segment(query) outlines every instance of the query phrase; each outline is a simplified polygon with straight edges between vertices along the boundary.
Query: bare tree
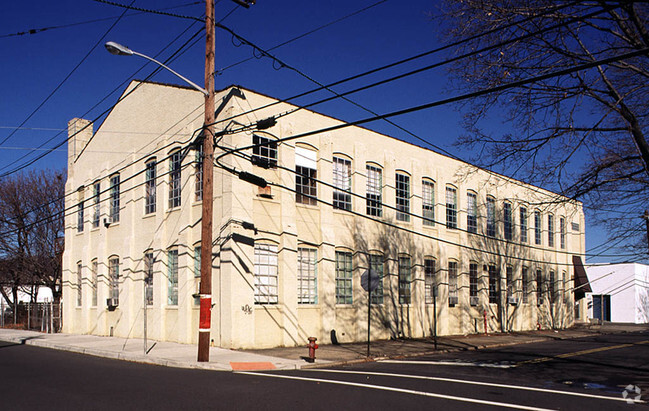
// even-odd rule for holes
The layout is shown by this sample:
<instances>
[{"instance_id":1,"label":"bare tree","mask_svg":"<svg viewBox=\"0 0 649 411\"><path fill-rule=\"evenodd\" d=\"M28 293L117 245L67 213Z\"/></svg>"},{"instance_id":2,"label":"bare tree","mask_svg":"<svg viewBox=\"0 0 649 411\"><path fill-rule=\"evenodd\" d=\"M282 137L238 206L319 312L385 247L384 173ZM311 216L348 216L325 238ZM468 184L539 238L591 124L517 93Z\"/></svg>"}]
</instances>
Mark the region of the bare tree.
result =
<instances>
[{"instance_id":1,"label":"bare tree","mask_svg":"<svg viewBox=\"0 0 649 411\"><path fill-rule=\"evenodd\" d=\"M61 299L61 260L63 249L64 217L64 173L60 171L41 170L16 175L0 180L0 293L17 313L18 290L34 286L45 285L51 289L55 303Z\"/></svg>"},{"instance_id":2,"label":"bare tree","mask_svg":"<svg viewBox=\"0 0 649 411\"><path fill-rule=\"evenodd\" d=\"M592 215L609 226L612 240L619 240L621 245L645 252L647 245L640 217L649 204L649 145L646 140L647 118L649 114L649 59L644 55L520 87L508 89L471 100L463 106L465 134L458 143L479 153L474 162L559 191L572 198L580 199L595 209ZM504 44L459 60L450 71L454 88L466 92L480 90L649 47L649 33L647 26L649 7L648 3L632 2L589 1L564 3L548 0L465 0L444 2L441 15L448 29L445 34L453 40L489 32L475 41L464 43L457 50L458 55L493 45ZM507 132L494 131L494 119L508 122Z\"/></svg>"}]
</instances>

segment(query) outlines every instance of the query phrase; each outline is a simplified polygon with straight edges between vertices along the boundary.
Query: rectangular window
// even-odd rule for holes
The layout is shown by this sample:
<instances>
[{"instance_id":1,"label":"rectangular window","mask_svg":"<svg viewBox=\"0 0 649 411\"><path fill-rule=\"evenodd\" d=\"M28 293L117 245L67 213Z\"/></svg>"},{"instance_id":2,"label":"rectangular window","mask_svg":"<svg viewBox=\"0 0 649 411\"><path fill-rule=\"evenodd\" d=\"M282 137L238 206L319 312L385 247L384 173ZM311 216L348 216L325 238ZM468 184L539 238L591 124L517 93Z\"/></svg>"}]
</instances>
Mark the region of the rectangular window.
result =
<instances>
[{"instance_id":1,"label":"rectangular window","mask_svg":"<svg viewBox=\"0 0 649 411\"><path fill-rule=\"evenodd\" d=\"M457 193L455 188L451 187L446 187L446 227L450 229L457 229Z\"/></svg>"},{"instance_id":2,"label":"rectangular window","mask_svg":"<svg viewBox=\"0 0 649 411\"><path fill-rule=\"evenodd\" d=\"M96 182L93 186L93 214L92 227L95 228L99 227L100 213L100 192L101 194L100 182Z\"/></svg>"},{"instance_id":3,"label":"rectangular window","mask_svg":"<svg viewBox=\"0 0 649 411\"><path fill-rule=\"evenodd\" d=\"M467 195L467 231L470 233L477 233L477 197L475 193L469 192Z\"/></svg>"},{"instance_id":4,"label":"rectangular window","mask_svg":"<svg viewBox=\"0 0 649 411\"><path fill-rule=\"evenodd\" d=\"M424 180L422 182L422 209L423 225L432 226L435 224L435 213L434 211L435 207L434 184L432 181Z\"/></svg>"},{"instance_id":5,"label":"rectangular window","mask_svg":"<svg viewBox=\"0 0 649 411\"><path fill-rule=\"evenodd\" d=\"M382 169L370 165L366 165L367 178L366 193L366 211L367 215L381 217L382 215Z\"/></svg>"},{"instance_id":6,"label":"rectangular window","mask_svg":"<svg viewBox=\"0 0 649 411\"><path fill-rule=\"evenodd\" d=\"M489 292L489 303L496 304L499 302L499 286L498 288L499 279L498 272L495 265L489 265L488 268Z\"/></svg>"},{"instance_id":7,"label":"rectangular window","mask_svg":"<svg viewBox=\"0 0 649 411\"><path fill-rule=\"evenodd\" d=\"M398 221L410 222L410 178L408 175L400 173L396 173L395 178L396 206L397 210L396 217Z\"/></svg>"},{"instance_id":8,"label":"rectangular window","mask_svg":"<svg viewBox=\"0 0 649 411\"><path fill-rule=\"evenodd\" d=\"M521 276L522 303L528 303L528 289L529 291L528 284L529 279L528 276L528 268L526 267L522 267Z\"/></svg>"},{"instance_id":9,"label":"rectangular window","mask_svg":"<svg viewBox=\"0 0 649 411\"><path fill-rule=\"evenodd\" d=\"M175 208L181 206L181 151L177 151L170 155L169 170L169 208Z\"/></svg>"},{"instance_id":10,"label":"rectangular window","mask_svg":"<svg viewBox=\"0 0 649 411\"><path fill-rule=\"evenodd\" d=\"M548 246L550 247L554 247L554 218L552 214L548 214Z\"/></svg>"},{"instance_id":11,"label":"rectangular window","mask_svg":"<svg viewBox=\"0 0 649 411\"><path fill-rule=\"evenodd\" d=\"M156 211L156 162L157 161L153 160L146 163L145 178L145 214L149 214L157 212Z\"/></svg>"},{"instance_id":12,"label":"rectangular window","mask_svg":"<svg viewBox=\"0 0 649 411\"><path fill-rule=\"evenodd\" d=\"M98 295L97 290L98 292L98 276L97 272L98 268L98 263L95 258L91 263L91 280L92 296L91 303L93 307L97 306Z\"/></svg>"},{"instance_id":13,"label":"rectangular window","mask_svg":"<svg viewBox=\"0 0 649 411\"><path fill-rule=\"evenodd\" d=\"M352 272L352 254L348 252L344 252L336 251L335 255L336 257L335 275L336 293L336 304L353 304Z\"/></svg>"},{"instance_id":14,"label":"rectangular window","mask_svg":"<svg viewBox=\"0 0 649 411\"><path fill-rule=\"evenodd\" d=\"M83 232L84 226L84 196L83 189L78 190L78 201L77 222L77 231L79 232Z\"/></svg>"},{"instance_id":15,"label":"rectangular window","mask_svg":"<svg viewBox=\"0 0 649 411\"><path fill-rule=\"evenodd\" d=\"M527 209L524 207L520 207L520 240L523 244L528 242L528 222Z\"/></svg>"},{"instance_id":16,"label":"rectangular window","mask_svg":"<svg viewBox=\"0 0 649 411\"><path fill-rule=\"evenodd\" d=\"M110 177L110 223L120 222L120 178L119 174Z\"/></svg>"},{"instance_id":17,"label":"rectangular window","mask_svg":"<svg viewBox=\"0 0 649 411\"><path fill-rule=\"evenodd\" d=\"M503 233L505 240L509 240L509 241L513 240L513 223L512 208L511 204L507 202L503 204L503 228L504 232Z\"/></svg>"},{"instance_id":18,"label":"rectangular window","mask_svg":"<svg viewBox=\"0 0 649 411\"><path fill-rule=\"evenodd\" d=\"M194 247L194 277L196 278L200 278L201 276L201 254L202 250L200 245Z\"/></svg>"},{"instance_id":19,"label":"rectangular window","mask_svg":"<svg viewBox=\"0 0 649 411\"><path fill-rule=\"evenodd\" d=\"M449 297L449 304L458 304L458 263L454 261L450 261L448 264L448 283L449 291L448 289Z\"/></svg>"},{"instance_id":20,"label":"rectangular window","mask_svg":"<svg viewBox=\"0 0 649 411\"><path fill-rule=\"evenodd\" d=\"M507 266L506 269L506 293L508 301L508 303L510 298L514 297L515 293L516 293L515 289L515 285L513 277L513 267L511 266Z\"/></svg>"},{"instance_id":21,"label":"rectangular window","mask_svg":"<svg viewBox=\"0 0 649 411\"><path fill-rule=\"evenodd\" d=\"M109 259L109 282L110 290L109 297L114 299L119 300L119 258L116 257Z\"/></svg>"},{"instance_id":22,"label":"rectangular window","mask_svg":"<svg viewBox=\"0 0 649 411\"><path fill-rule=\"evenodd\" d=\"M554 303L556 298L555 289L555 274L554 270L549 272L548 287L548 297L550 301L550 303Z\"/></svg>"},{"instance_id":23,"label":"rectangular window","mask_svg":"<svg viewBox=\"0 0 649 411\"><path fill-rule=\"evenodd\" d=\"M178 305L178 248L173 248L168 251L168 299L167 304L173 306Z\"/></svg>"},{"instance_id":24,"label":"rectangular window","mask_svg":"<svg viewBox=\"0 0 649 411\"><path fill-rule=\"evenodd\" d=\"M478 263L470 263L469 268L469 294L471 298L478 298Z\"/></svg>"},{"instance_id":25,"label":"rectangular window","mask_svg":"<svg viewBox=\"0 0 649 411\"><path fill-rule=\"evenodd\" d=\"M317 250L309 248L298 248L298 304L317 304Z\"/></svg>"},{"instance_id":26,"label":"rectangular window","mask_svg":"<svg viewBox=\"0 0 649 411\"><path fill-rule=\"evenodd\" d=\"M435 294L434 294L436 285L435 282L435 269L436 261L433 259L425 259L424 262L425 291L425 303L430 304L434 303Z\"/></svg>"},{"instance_id":27,"label":"rectangular window","mask_svg":"<svg viewBox=\"0 0 649 411\"><path fill-rule=\"evenodd\" d=\"M195 151L195 162L194 166L195 180L195 201L202 201L203 197L203 145L204 144L200 143Z\"/></svg>"},{"instance_id":28,"label":"rectangular window","mask_svg":"<svg viewBox=\"0 0 649 411\"><path fill-rule=\"evenodd\" d=\"M82 306L82 284L83 280L82 273L82 264L80 261L77 265L77 306L80 307Z\"/></svg>"},{"instance_id":29,"label":"rectangular window","mask_svg":"<svg viewBox=\"0 0 649 411\"><path fill-rule=\"evenodd\" d=\"M252 164L265 168L276 168L278 156L277 141L254 134L252 139L254 145L253 149Z\"/></svg>"},{"instance_id":30,"label":"rectangular window","mask_svg":"<svg viewBox=\"0 0 649 411\"><path fill-rule=\"evenodd\" d=\"M334 187L333 192L333 207L336 209L351 210L351 161L343 158L333 157L333 183Z\"/></svg>"},{"instance_id":31,"label":"rectangular window","mask_svg":"<svg viewBox=\"0 0 649 411\"><path fill-rule=\"evenodd\" d=\"M543 289L543 279L542 270L538 269L537 268L536 275L536 286L537 304L540 305L543 303L544 296Z\"/></svg>"},{"instance_id":32,"label":"rectangular window","mask_svg":"<svg viewBox=\"0 0 649 411\"><path fill-rule=\"evenodd\" d=\"M383 283L384 270L383 255L373 254L370 257L370 270L375 272L379 279L377 288L371 292L371 304L383 304L383 298L384 294Z\"/></svg>"},{"instance_id":33,"label":"rectangular window","mask_svg":"<svg viewBox=\"0 0 649 411\"><path fill-rule=\"evenodd\" d=\"M486 235L490 237L496 237L496 220L495 199L492 197L487 197L487 218Z\"/></svg>"},{"instance_id":34,"label":"rectangular window","mask_svg":"<svg viewBox=\"0 0 649 411\"><path fill-rule=\"evenodd\" d=\"M278 258L277 254L278 250L277 245L271 244L255 244L254 259L254 294L255 304L278 304Z\"/></svg>"},{"instance_id":35,"label":"rectangular window","mask_svg":"<svg viewBox=\"0 0 649 411\"><path fill-rule=\"evenodd\" d=\"M399 257L398 262L398 270L399 292L399 304L411 304L411 261L410 257Z\"/></svg>"},{"instance_id":36,"label":"rectangular window","mask_svg":"<svg viewBox=\"0 0 649 411\"><path fill-rule=\"evenodd\" d=\"M154 258L153 253L150 252L145 254L144 259L144 269L145 291L146 305L153 305L153 278L154 262Z\"/></svg>"},{"instance_id":37,"label":"rectangular window","mask_svg":"<svg viewBox=\"0 0 649 411\"><path fill-rule=\"evenodd\" d=\"M535 211L534 214L534 220L535 228L534 226L535 238L535 244L537 245L541 245L542 243L542 239L541 235L542 231L542 226L541 215L540 211Z\"/></svg>"},{"instance_id":38,"label":"rectangular window","mask_svg":"<svg viewBox=\"0 0 649 411\"><path fill-rule=\"evenodd\" d=\"M316 180L317 179L316 158L317 152L300 147L296 147L295 150L296 176L296 202L300 204L317 205L317 189Z\"/></svg>"},{"instance_id":39,"label":"rectangular window","mask_svg":"<svg viewBox=\"0 0 649 411\"><path fill-rule=\"evenodd\" d=\"M566 229L565 218L561 217L560 217L559 221L560 229L560 248L565 250L566 246Z\"/></svg>"}]
</instances>

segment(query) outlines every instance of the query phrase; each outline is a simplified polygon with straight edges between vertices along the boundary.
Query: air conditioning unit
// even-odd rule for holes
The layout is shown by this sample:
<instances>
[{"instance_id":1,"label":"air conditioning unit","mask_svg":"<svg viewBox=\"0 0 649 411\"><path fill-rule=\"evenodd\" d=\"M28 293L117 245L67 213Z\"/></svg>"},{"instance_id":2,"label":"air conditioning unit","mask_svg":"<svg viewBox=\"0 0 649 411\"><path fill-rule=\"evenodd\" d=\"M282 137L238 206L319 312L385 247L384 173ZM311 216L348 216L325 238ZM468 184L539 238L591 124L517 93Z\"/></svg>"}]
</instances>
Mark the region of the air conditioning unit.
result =
<instances>
[{"instance_id":1,"label":"air conditioning unit","mask_svg":"<svg viewBox=\"0 0 649 411\"><path fill-rule=\"evenodd\" d=\"M449 305L454 305L458 304L458 297L456 296L449 296Z\"/></svg>"},{"instance_id":2,"label":"air conditioning unit","mask_svg":"<svg viewBox=\"0 0 649 411\"><path fill-rule=\"evenodd\" d=\"M477 306L479 303L479 297L475 296L471 296L470 299L470 305L473 306Z\"/></svg>"},{"instance_id":3,"label":"air conditioning unit","mask_svg":"<svg viewBox=\"0 0 649 411\"><path fill-rule=\"evenodd\" d=\"M117 298L108 298L107 301L108 310L110 311L114 311L117 307L119 304L119 299Z\"/></svg>"},{"instance_id":4,"label":"air conditioning unit","mask_svg":"<svg viewBox=\"0 0 649 411\"><path fill-rule=\"evenodd\" d=\"M508 303L513 305L517 305L519 301L519 298L516 296L509 296L508 299Z\"/></svg>"}]
</instances>

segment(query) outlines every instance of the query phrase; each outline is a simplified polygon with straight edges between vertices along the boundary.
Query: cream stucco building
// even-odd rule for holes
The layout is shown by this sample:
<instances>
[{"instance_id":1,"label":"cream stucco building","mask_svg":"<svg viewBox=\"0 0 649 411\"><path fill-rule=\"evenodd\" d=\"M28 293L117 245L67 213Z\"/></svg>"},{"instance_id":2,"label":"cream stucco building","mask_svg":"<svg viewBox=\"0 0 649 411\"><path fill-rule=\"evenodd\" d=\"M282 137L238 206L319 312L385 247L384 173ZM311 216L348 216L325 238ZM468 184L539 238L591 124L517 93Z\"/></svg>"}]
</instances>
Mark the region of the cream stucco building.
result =
<instances>
[{"instance_id":1,"label":"cream stucco building","mask_svg":"<svg viewBox=\"0 0 649 411\"><path fill-rule=\"evenodd\" d=\"M240 348L304 345L310 335L323 342L363 341L367 335L367 293L361 286L361 276L370 270L380 281L371 298L371 336L375 339L430 336L435 326L439 335L483 332L485 316L489 332L570 326L574 320L573 257L584 254L584 218L581 203L396 139L359 127L347 127L284 141L275 140L344 123L305 108L277 118L275 125L264 130L236 130L297 107L240 87L230 87L217 93L216 112L219 132L217 153L258 143L258 147L223 156L219 161L234 173L217 166L214 173L214 225L211 338L216 346ZM142 337L146 307L148 336L152 339L196 343L198 335L198 299L201 201L199 155L193 144L203 119L203 94L183 87L134 81L94 135L86 120L70 120L67 202L64 265L64 332ZM270 185L264 189L238 178L240 170L264 178Z\"/></svg>"}]
</instances>

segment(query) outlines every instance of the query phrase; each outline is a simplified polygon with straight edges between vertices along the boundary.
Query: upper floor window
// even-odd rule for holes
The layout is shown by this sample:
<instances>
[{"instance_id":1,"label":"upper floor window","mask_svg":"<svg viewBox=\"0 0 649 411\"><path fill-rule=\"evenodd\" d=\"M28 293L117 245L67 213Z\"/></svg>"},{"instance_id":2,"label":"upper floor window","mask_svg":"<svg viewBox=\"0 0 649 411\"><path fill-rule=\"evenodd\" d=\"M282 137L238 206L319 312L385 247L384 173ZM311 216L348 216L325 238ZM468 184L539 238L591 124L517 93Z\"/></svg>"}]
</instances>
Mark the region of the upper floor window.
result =
<instances>
[{"instance_id":1,"label":"upper floor window","mask_svg":"<svg viewBox=\"0 0 649 411\"><path fill-rule=\"evenodd\" d=\"M204 158L203 145L202 143L197 146L195 153L195 162L194 166L195 182L195 201L202 201L203 197L203 162Z\"/></svg>"},{"instance_id":2,"label":"upper floor window","mask_svg":"<svg viewBox=\"0 0 649 411\"><path fill-rule=\"evenodd\" d=\"M170 155L169 178L169 208L175 208L181 206L181 151L177 151Z\"/></svg>"},{"instance_id":3,"label":"upper floor window","mask_svg":"<svg viewBox=\"0 0 649 411\"><path fill-rule=\"evenodd\" d=\"M252 138L254 146L253 149L252 163L265 168L273 168L277 166L278 153L277 144L275 140L257 135L258 134L253 134Z\"/></svg>"},{"instance_id":4,"label":"upper floor window","mask_svg":"<svg viewBox=\"0 0 649 411\"><path fill-rule=\"evenodd\" d=\"M109 216L112 223L120 221L120 174L115 174L110 179L110 212Z\"/></svg>"},{"instance_id":5,"label":"upper floor window","mask_svg":"<svg viewBox=\"0 0 649 411\"><path fill-rule=\"evenodd\" d=\"M156 209L156 163L155 159L146 162L145 177L145 214L155 213Z\"/></svg>"},{"instance_id":6,"label":"upper floor window","mask_svg":"<svg viewBox=\"0 0 649 411\"><path fill-rule=\"evenodd\" d=\"M338 157L333 157L333 183L334 187L333 192L333 204L334 208L350 211L351 209L351 161L347 159Z\"/></svg>"},{"instance_id":7,"label":"upper floor window","mask_svg":"<svg viewBox=\"0 0 649 411\"><path fill-rule=\"evenodd\" d=\"M548 216L548 246L550 247L554 247L554 217L551 213Z\"/></svg>"},{"instance_id":8,"label":"upper floor window","mask_svg":"<svg viewBox=\"0 0 649 411\"><path fill-rule=\"evenodd\" d=\"M511 203L505 202L503 205L503 233L505 240L513 240L513 223L512 208Z\"/></svg>"},{"instance_id":9,"label":"upper floor window","mask_svg":"<svg viewBox=\"0 0 649 411\"><path fill-rule=\"evenodd\" d=\"M524 243L528 243L528 221L527 208L522 206L521 205L519 214L521 215L519 216L520 222L520 241Z\"/></svg>"},{"instance_id":10,"label":"upper floor window","mask_svg":"<svg viewBox=\"0 0 649 411\"><path fill-rule=\"evenodd\" d=\"M277 257L278 247L274 244L255 244L254 253L254 304L278 304L278 255Z\"/></svg>"},{"instance_id":11,"label":"upper floor window","mask_svg":"<svg viewBox=\"0 0 649 411\"><path fill-rule=\"evenodd\" d=\"M477 233L477 195L472 192L467 192L467 231L470 233Z\"/></svg>"},{"instance_id":12,"label":"upper floor window","mask_svg":"<svg viewBox=\"0 0 649 411\"><path fill-rule=\"evenodd\" d=\"M566 228L565 219L564 217L560 217L559 221L560 237L560 248L565 250L566 246Z\"/></svg>"},{"instance_id":13,"label":"upper floor window","mask_svg":"<svg viewBox=\"0 0 649 411\"><path fill-rule=\"evenodd\" d=\"M535 244L537 245L541 245L542 243L542 239L541 235L542 231L542 224L541 215L540 211L536 210L534 212L534 222Z\"/></svg>"},{"instance_id":14,"label":"upper floor window","mask_svg":"<svg viewBox=\"0 0 649 411\"><path fill-rule=\"evenodd\" d=\"M486 235L490 237L496 237L496 220L495 199L492 197L487 197L487 218Z\"/></svg>"},{"instance_id":15,"label":"upper floor window","mask_svg":"<svg viewBox=\"0 0 649 411\"><path fill-rule=\"evenodd\" d=\"M382 170L379 168L372 165L367 165L366 168L367 177L366 192L366 211L367 215L381 217L382 215Z\"/></svg>"},{"instance_id":16,"label":"upper floor window","mask_svg":"<svg viewBox=\"0 0 649 411\"><path fill-rule=\"evenodd\" d=\"M317 203L317 193L316 178L317 180L316 152L302 147L296 147L295 150L296 176L296 202L301 204L316 205Z\"/></svg>"},{"instance_id":17,"label":"upper floor window","mask_svg":"<svg viewBox=\"0 0 649 411\"><path fill-rule=\"evenodd\" d=\"M395 176L396 208L397 208L396 218L397 220L406 222L410 221L410 176L397 172Z\"/></svg>"},{"instance_id":18,"label":"upper floor window","mask_svg":"<svg viewBox=\"0 0 649 411\"><path fill-rule=\"evenodd\" d=\"M78 190L78 199L77 222L77 230L78 232L82 232L84 228L84 195L83 188Z\"/></svg>"},{"instance_id":19,"label":"upper floor window","mask_svg":"<svg viewBox=\"0 0 649 411\"><path fill-rule=\"evenodd\" d=\"M423 223L424 225L433 226L435 223L435 206L434 183L429 180L422 180L422 211Z\"/></svg>"},{"instance_id":20,"label":"upper floor window","mask_svg":"<svg viewBox=\"0 0 649 411\"><path fill-rule=\"evenodd\" d=\"M100 215L100 205L101 183L96 181L93 185L93 214L92 227L94 228L99 227Z\"/></svg>"},{"instance_id":21,"label":"upper floor window","mask_svg":"<svg viewBox=\"0 0 649 411\"><path fill-rule=\"evenodd\" d=\"M450 229L457 229L457 192L454 187L446 186L446 227Z\"/></svg>"}]
</instances>

